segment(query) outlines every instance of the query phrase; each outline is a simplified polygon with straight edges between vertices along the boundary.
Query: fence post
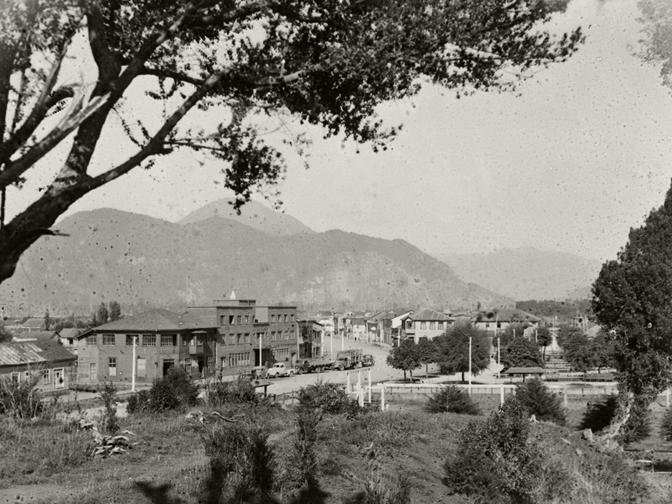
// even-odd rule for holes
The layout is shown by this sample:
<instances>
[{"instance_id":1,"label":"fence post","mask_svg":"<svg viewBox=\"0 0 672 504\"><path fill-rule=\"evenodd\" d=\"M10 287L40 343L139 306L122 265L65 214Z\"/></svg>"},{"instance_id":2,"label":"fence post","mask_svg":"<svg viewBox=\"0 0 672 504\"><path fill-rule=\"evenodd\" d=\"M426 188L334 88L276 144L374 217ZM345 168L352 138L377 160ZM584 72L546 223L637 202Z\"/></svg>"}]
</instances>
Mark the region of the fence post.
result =
<instances>
[{"instance_id":1,"label":"fence post","mask_svg":"<svg viewBox=\"0 0 672 504\"><path fill-rule=\"evenodd\" d=\"M363 389L362 388L361 371L362 370L358 370L357 375L357 389L359 390Z\"/></svg>"},{"instance_id":2,"label":"fence post","mask_svg":"<svg viewBox=\"0 0 672 504\"><path fill-rule=\"evenodd\" d=\"M501 407L504 403L504 399L505 393L504 385L502 382L500 385L500 405Z\"/></svg>"},{"instance_id":3,"label":"fence post","mask_svg":"<svg viewBox=\"0 0 672 504\"><path fill-rule=\"evenodd\" d=\"M381 383L380 386L380 407L381 411L385 411L385 387L383 383Z\"/></svg>"},{"instance_id":4,"label":"fence post","mask_svg":"<svg viewBox=\"0 0 672 504\"><path fill-rule=\"evenodd\" d=\"M348 371L346 371L346 393L351 393L351 385L350 372Z\"/></svg>"},{"instance_id":5,"label":"fence post","mask_svg":"<svg viewBox=\"0 0 672 504\"><path fill-rule=\"evenodd\" d=\"M360 407L363 407L364 405L364 392L363 388L360 387L358 391L358 402Z\"/></svg>"},{"instance_id":6,"label":"fence post","mask_svg":"<svg viewBox=\"0 0 672 504\"><path fill-rule=\"evenodd\" d=\"M371 379L371 370L369 367L368 371L368 375L367 379L368 383L368 404L371 404L372 400L372 393L371 386L372 388Z\"/></svg>"}]
</instances>

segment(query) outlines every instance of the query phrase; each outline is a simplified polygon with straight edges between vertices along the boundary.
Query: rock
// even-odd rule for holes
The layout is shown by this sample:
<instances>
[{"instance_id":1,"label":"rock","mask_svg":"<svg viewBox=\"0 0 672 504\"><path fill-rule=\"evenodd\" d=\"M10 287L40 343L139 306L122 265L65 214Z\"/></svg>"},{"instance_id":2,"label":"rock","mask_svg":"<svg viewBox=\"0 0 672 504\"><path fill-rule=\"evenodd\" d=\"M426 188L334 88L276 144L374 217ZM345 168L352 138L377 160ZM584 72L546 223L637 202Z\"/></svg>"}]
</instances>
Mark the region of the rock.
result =
<instances>
[{"instance_id":1,"label":"rock","mask_svg":"<svg viewBox=\"0 0 672 504\"><path fill-rule=\"evenodd\" d=\"M590 442L594 442L594 437L593 433L591 429L588 428L583 430L581 434L582 438Z\"/></svg>"}]
</instances>

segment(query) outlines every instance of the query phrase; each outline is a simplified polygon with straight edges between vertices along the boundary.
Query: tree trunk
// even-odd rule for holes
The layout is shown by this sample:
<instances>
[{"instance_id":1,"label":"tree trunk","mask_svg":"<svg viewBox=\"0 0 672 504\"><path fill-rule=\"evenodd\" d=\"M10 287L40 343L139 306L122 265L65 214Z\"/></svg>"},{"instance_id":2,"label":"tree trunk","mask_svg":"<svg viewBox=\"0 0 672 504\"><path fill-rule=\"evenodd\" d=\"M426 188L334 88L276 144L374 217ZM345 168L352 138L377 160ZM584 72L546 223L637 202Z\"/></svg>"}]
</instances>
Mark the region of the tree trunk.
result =
<instances>
[{"instance_id":1,"label":"tree trunk","mask_svg":"<svg viewBox=\"0 0 672 504\"><path fill-rule=\"evenodd\" d=\"M406 374L406 370L405 369L403 370L404 376L404 382L408 381L407 380Z\"/></svg>"},{"instance_id":2,"label":"tree trunk","mask_svg":"<svg viewBox=\"0 0 672 504\"><path fill-rule=\"evenodd\" d=\"M463 383L465 383L465 373L463 370L461 373L461 378L462 376L461 381Z\"/></svg>"}]
</instances>

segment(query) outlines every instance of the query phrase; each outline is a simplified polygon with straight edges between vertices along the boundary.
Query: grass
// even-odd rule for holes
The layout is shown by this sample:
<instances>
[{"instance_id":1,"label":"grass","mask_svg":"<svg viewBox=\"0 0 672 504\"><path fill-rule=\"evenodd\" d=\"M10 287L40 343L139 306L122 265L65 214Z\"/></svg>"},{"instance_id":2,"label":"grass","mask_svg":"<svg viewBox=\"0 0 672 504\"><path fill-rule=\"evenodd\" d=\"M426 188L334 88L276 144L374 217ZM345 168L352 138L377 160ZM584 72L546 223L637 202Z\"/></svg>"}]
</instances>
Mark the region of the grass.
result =
<instances>
[{"instance_id":1,"label":"grass","mask_svg":"<svg viewBox=\"0 0 672 504\"><path fill-rule=\"evenodd\" d=\"M170 484L172 494L190 503L208 471L200 430L185 420L183 412L133 417L119 420L121 429L135 432L139 444L128 453L103 460L93 460L88 455L91 433L71 431L61 426L42 424L19 426L4 420L0 422L0 444L4 450L0 462L0 480L5 488L23 484L38 484L31 494L33 502L97 504L114 503L146 504L150 502L135 489L134 481L149 481ZM392 411L364 413L349 421L344 415L325 415L318 428L317 452L321 487L329 494L326 503L341 503L377 481L398 481L401 476L408 478L414 502L469 503L469 499L462 496L448 496L442 481L444 460L456 449L459 430L475 417L450 413L428 414L422 411L424 400L402 407L397 401ZM585 442L576 430L540 423L533 426L534 437L548 456L546 463L562 469L566 484L548 480L547 485L561 489L562 493L541 503L580 502L590 504L624 502L621 497L648 487L651 493L642 502L668 502L670 482L656 475L637 473L619 457L599 453ZM289 452L294 430L295 412L273 407L232 406L222 410L223 416L230 417L242 411L263 421L279 459ZM485 413L499 405L499 396L474 396ZM573 401L569 405L578 421L585 406ZM657 433L655 421L652 432Z\"/></svg>"}]
</instances>

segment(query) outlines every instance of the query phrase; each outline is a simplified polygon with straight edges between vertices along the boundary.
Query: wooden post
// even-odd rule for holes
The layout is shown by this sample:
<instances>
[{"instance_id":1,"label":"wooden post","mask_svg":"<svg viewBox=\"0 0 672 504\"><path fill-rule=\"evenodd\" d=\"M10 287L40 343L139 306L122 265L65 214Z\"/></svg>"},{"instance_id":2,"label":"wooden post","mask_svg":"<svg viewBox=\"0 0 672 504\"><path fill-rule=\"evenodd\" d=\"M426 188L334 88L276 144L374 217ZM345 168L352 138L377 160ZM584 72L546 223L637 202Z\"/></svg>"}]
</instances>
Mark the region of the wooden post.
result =
<instances>
[{"instance_id":1,"label":"wooden post","mask_svg":"<svg viewBox=\"0 0 672 504\"><path fill-rule=\"evenodd\" d=\"M358 393L358 402L360 407L363 407L364 405L364 392L363 388L360 387Z\"/></svg>"},{"instance_id":2,"label":"wooden post","mask_svg":"<svg viewBox=\"0 0 672 504\"><path fill-rule=\"evenodd\" d=\"M469 369L468 372L469 376L468 387L468 393L471 397L472 391L472 364L471 360L472 356L472 338L470 335L469 340L469 351L468 358L469 360L468 365Z\"/></svg>"},{"instance_id":3,"label":"wooden post","mask_svg":"<svg viewBox=\"0 0 672 504\"><path fill-rule=\"evenodd\" d=\"M500 385L500 405L501 407L504 403L505 395L504 385L502 382Z\"/></svg>"},{"instance_id":4,"label":"wooden post","mask_svg":"<svg viewBox=\"0 0 672 504\"><path fill-rule=\"evenodd\" d=\"M368 372L368 397L368 404L371 404L372 400L372 393L371 374L371 370L369 367Z\"/></svg>"},{"instance_id":5,"label":"wooden post","mask_svg":"<svg viewBox=\"0 0 672 504\"><path fill-rule=\"evenodd\" d=\"M357 375L357 388L358 390L362 390L362 383L361 374L361 370L358 370Z\"/></svg>"},{"instance_id":6,"label":"wooden post","mask_svg":"<svg viewBox=\"0 0 672 504\"><path fill-rule=\"evenodd\" d=\"M381 411L385 411L385 387L383 383L381 383L380 386L380 407Z\"/></svg>"},{"instance_id":7,"label":"wooden post","mask_svg":"<svg viewBox=\"0 0 672 504\"><path fill-rule=\"evenodd\" d=\"M136 375L137 357L136 352L137 340L137 336L133 336L132 357L132 370L131 379L132 383L131 384L131 391L134 392L136 391Z\"/></svg>"},{"instance_id":8,"label":"wooden post","mask_svg":"<svg viewBox=\"0 0 672 504\"><path fill-rule=\"evenodd\" d=\"M350 374L347 370L346 372L346 393L351 393L351 383Z\"/></svg>"}]
</instances>

